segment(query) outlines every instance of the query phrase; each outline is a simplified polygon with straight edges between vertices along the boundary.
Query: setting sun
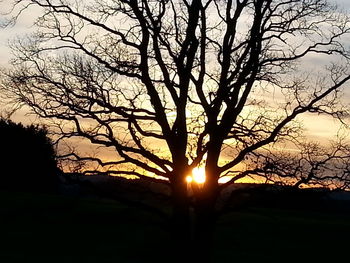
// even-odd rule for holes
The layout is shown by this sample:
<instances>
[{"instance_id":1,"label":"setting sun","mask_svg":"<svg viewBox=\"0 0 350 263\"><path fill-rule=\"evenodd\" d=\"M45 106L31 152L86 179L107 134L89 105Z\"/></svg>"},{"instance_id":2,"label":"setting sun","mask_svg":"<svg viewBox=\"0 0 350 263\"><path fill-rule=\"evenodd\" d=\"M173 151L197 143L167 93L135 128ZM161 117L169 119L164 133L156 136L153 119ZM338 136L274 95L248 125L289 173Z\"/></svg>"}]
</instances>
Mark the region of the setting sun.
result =
<instances>
[{"instance_id":1,"label":"setting sun","mask_svg":"<svg viewBox=\"0 0 350 263\"><path fill-rule=\"evenodd\" d=\"M203 167L197 167L192 170L192 175L187 176L186 179L187 182L190 183L193 181L199 184L203 184L204 183L206 178L205 173L205 168Z\"/></svg>"}]
</instances>

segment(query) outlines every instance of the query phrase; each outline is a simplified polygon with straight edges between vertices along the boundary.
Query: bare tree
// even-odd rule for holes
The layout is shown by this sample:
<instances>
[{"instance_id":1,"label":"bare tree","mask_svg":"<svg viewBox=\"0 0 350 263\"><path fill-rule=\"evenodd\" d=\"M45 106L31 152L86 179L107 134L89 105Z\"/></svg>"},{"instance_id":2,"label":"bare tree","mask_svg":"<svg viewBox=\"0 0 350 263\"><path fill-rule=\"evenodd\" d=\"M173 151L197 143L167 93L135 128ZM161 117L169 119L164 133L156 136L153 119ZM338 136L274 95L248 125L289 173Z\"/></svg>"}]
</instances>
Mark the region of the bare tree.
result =
<instances>
[{"instance_id":1,"label":"bare tree","mask_svg":"<svg viewBox=\"0 0 350 263\"><path fill-rule=\"evenodd\" d=\"M250 176L255 175L264 178L266 183L289 185L298 188L304 185L319 187L324 187L332 189L348 189L350 181L349 173L350 157L349 146L347 142L343 140L339 140L326 146L322 145L318 142L302 142L298 144L299 147L292 152L281 150L268 150L262 151L255 155L251 160L252 164L250 166L255 168L251 170L245 170L244 173L249 172ZM230 184L234 183L235 180L231 180L230 182L221 186L223 188Z\"/></svg>"},{"instance_id":2,"label":"bare tree","mask_svg":"<svg viewBox=\"0 0 350 263\"><path fill-rule=\"evenodd\" d=\"M84 138L93 145L102 146L115 153L114 159L108 160L95 156L79 156L75 153L68 156L96 164L91 171L122 175L130 175L170 185L173 196L175 232L187 238L190 221L189 207L193 207L196 221L193 239L206 250L214 219L215 205L222 188L240 179L253 174L268 178L295 177L296 173L288 173L275 161L273 168L269 163L278 148L290 144L297 145L302 132L299 116L305 113L326 114L342 120L347 114L340 102L342 88L350 79L348 67L349 55L342 42L350 31L348 18L325 0L178 0L154 1L136 0L88 1L84 3L66 0L14 0L14 8L18 15L32 5L42 8L43 13L36 22L39 31L28 38L19 40L12 45L16 53L11 71L4 73L2 86L19 105L27 105L40 117L51 120L62 142L77 137ZM203 184L192 183L193 196L189 197L186 177L198 166L205 166L206 179ZM224 176L232 179L222 186L217 182ZM311 60L317 60L318 67L310 67ZM327 163L327 153L319 157ZM312 160L302 158L312 167ZM299 183L307 182L302 175ZM319 166L310 170L319 171Z\"/></svg>"}]
</instances>

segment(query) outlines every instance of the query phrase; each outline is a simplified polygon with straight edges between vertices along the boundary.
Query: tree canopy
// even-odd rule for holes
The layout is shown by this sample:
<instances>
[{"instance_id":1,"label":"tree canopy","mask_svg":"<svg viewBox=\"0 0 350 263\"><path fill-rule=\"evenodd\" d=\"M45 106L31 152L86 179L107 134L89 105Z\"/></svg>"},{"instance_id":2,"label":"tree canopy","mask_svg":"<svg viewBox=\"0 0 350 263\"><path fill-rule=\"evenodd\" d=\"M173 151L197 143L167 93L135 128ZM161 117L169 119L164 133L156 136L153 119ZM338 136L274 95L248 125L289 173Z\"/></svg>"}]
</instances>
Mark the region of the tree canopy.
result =
<instances>
[{"instance_id":1,"label":"tree canopy","mask_svg":"<svg viewBox=\"0 0 350 263\"><path fill-rule=\"evenodd\" d=\"M271 145L288 140L293 143L300 137L301 127L295 122L297 116L307 112L327 114L337 117L343 116L345 112L338 99L342 87L349 79L347 68L348 52L342 43L342 38L348 34L348 17L323 0L283 1L122 1L77 3L66 1L15 1L15 8L20 13L30 5L36 5L42 8L43 13L37 21L38 32L31 36L17 41L13 46L17 56L13 61L14 69L8 76L9 82L2 85L14 95L17 102L27 104L41 117L57 121L62 138L83 137L92 143L113 149L116 154L113 160L104 161L90 158L110 173L135 175L141 177L156 175L171 180L183 180L188 170L201 165L206 165L208 182L217 181L220 176L231 174L234 180L257 172L263 168L254 166L252 159L261 158L262 149L266 150ZM318 68L313 72L304 65L316 55L321 61L332 62L331 66Z\"/></svg>"}]
</instances>

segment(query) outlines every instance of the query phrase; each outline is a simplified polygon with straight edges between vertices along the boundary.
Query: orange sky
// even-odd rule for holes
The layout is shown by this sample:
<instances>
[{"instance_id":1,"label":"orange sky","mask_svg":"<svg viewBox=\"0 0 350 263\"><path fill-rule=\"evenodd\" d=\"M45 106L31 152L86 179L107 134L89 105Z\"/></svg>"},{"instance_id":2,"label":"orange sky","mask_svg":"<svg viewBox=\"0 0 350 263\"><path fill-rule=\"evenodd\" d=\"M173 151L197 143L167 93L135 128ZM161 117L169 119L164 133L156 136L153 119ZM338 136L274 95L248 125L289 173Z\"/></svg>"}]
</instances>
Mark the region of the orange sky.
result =
<instances>
[{"instance_id":1,"label":"orange sky","mask_svg":"<svg viewBox=\"0 0 350 263\"><path fill-rule=\"evenodd\" d=\"M302 117L306 133L310 139L322 142L325 142L330 139L334 138L338 131L340 126L338 122L329 117L319 116L315 117L315 115L306 114ZM36 11L34 9L29 12L27 12L23 15L15 26L10 28L0 29L0 66L6 67L11 56L10 50L6 46L7 42L12 39L16 36L22 36L34 29L30 26L34 19ZM13 120L15 121L24 122L22 123L27 124L38 121L34 116L29 116L29 117L25 115L26 111L24 110L19 112L13 116ZM350 7L350 0L338 0L337 2L346 7ZM310 58L309 64L317 63L317 59L313 58ZM112 158L113 154L109 153L106 157L108 158ZM90 148L87 146L83 146L83 149L87 150ZM5 106L0 104L0 109ZM5 1L5 5L9 2L10 1ZM2 19L0 15L0 24ZM0 5L4 5L2 2Z\"/></svg>"}]
</instances>

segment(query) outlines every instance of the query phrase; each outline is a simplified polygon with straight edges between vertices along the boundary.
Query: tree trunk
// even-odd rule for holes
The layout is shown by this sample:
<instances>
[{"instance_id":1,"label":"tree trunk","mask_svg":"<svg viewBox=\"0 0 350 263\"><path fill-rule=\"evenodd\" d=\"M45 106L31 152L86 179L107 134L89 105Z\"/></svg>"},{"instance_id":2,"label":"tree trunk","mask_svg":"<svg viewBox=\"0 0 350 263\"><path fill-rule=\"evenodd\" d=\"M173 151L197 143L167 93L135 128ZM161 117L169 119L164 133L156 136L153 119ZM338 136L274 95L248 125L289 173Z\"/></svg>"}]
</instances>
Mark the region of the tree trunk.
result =
<instances>
[{"instance_id":1,"label":"tree trunk","mask_svg":"<svg viewBox=\"0 0 350 263\"><path fill-rule=\"evenodd\" d=\"M196 257L196 262L207 263L211 262L213 249L213 241L215 222L215 214L214 207L209 203L205 203L203 204L198 204L194 209L194 215L193 213L194 218L193 223L194 233L193 238L194 250L195 259Z\"/></svg>"},{"instance_id":2,"label":"tree trunk","mask_svg":"<svg viewBox=\"0 0 350 263\"><path fill-rule=\"evenodd\" d=\"M169 260L172 262L190 262L190 260L186 260L187 255L191 254L191 224L190 207L190 203L189 198L187 194L187 186L185 180L179 180L177 181L173 181L172 196L172 200L173 208L171 221L170 228L172 236L172 240L171 249L173 252Z\"/></svg>"},{"instance_id":3,"label":"tree trunk","mask_svg":"<svg viewBox=\"0 0 350 263\"><path fill-rule=\"evenodd\" d=\"M172 184L173 208L173 213L171 229L173 234L173 252L175 262L194 262L207 263L211 262L211 254L213 247L213 238L215 222L215 205L217 194L217 184L213 183L207 183L199 187L198 185L192 185L191 192L188 188L189 186L184 177L182 179L173 181ZM181 172L181 174L188 174L187 170Z\"/></svg>"},{"instance_id":4,"label":"tree trunk","mask_svg":"<svg viewBox=\"0 0 350 263\"><path fill-rule=\"evenodd\" d=\"M173 208L173 215L171 225L171 231L173 242L171 245L172 247L173 254L170 259L171 262L194 262L192 256L191 245L192 241L191 232L192 234L191 225L191 218L189 206L185 205L184 207L179 204L175 204Z\"/></svg>"},{"instance_id":5,"label":"tree trunk","mask_svg":"<svg viewBox=\"0 0 350 263\"><path fill-rule=\"evenodd\" d=\"M173 221L172 227L174 244L173 245L174 254L177 262L196 262L207 263L211 262L211 257L213 246L213 238L215 222L215 215L213 207L206 204L203 204L192 207L188 204L185 206L174 206Z\"/></svg>"}]
</instances>

